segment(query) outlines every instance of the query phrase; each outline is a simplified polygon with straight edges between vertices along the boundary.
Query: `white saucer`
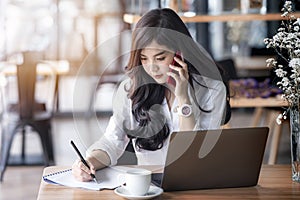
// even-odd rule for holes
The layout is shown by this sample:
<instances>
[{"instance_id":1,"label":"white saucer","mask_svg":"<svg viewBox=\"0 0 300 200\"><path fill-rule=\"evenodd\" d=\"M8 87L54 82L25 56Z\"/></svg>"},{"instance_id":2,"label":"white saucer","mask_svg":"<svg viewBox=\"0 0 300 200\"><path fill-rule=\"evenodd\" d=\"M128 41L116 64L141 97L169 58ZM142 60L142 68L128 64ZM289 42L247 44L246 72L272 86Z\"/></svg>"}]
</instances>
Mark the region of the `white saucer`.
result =
<instances>
[{"instance_id":1,"label":"white saucer","mask_svg":"<svg viewBox=\"0 0 300 200\"><path fill-rule=\"evenodd\" d=\"M161 187L153 186L151 185L149 189L149 190L146 195L140 196L136 196L132 195L123 187L119 187L114 190L114 192L118 195L128 199L135 200L141 200L150 199L160 195L163 193L163 189L159 188Z\"/></svg>"}]
</instances>

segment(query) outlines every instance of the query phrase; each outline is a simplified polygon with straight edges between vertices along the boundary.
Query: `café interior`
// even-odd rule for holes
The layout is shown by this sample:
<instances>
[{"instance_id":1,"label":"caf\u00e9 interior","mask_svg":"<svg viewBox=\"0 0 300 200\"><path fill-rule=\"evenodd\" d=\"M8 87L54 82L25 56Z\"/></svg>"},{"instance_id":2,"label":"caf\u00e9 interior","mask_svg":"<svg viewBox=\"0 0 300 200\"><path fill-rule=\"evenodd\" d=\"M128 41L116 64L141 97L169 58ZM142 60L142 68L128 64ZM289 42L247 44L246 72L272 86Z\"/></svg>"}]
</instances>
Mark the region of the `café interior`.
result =
<instances>
[{"instance_id":1,"label":"caf\u00e9 interior","mask_svg":"<svg viewBox=\"0 0 300 200\"><path fill-rule=\"evenodd\" d=\"M264 39L274 35L282 19L279 13L284 1L261 0L96 0L0 0L0 56L1 118L1 170L0 199L36 199L44 167L53 165L70 166L78 158L69 144L70 139L75 141L82 152L102 135L112 113L112 99L119 82L124 78L124 72L130 47L131 31L141 15L151 9L161 7L173 8L184 20L194 39L208 51L214 60L225 68L230 76L232 97L232 112L231 119L223 128L267 126L271 129L263 162L267 164L290 164L289 123L288 119L279 125L275 122L277 117L283 111L284 103L280 104L280 90L273 85L273 71L266 66L266 59L277 56L265 46ZM35 129L20 119L13 130L6 130L2 121L6 112L11 112L14 108L18 110L17 115L30 116L30 123L37 124ZM41 119L32 116L32 109L39 109L47 116ZM34 104L26 94L21 98L21 91L28 91L35 99ZM34 66L34 72L29 70L22 74L21 66ZM300 9L300 2L295 0L295 10Z\"/></svg>"}]
</instances>

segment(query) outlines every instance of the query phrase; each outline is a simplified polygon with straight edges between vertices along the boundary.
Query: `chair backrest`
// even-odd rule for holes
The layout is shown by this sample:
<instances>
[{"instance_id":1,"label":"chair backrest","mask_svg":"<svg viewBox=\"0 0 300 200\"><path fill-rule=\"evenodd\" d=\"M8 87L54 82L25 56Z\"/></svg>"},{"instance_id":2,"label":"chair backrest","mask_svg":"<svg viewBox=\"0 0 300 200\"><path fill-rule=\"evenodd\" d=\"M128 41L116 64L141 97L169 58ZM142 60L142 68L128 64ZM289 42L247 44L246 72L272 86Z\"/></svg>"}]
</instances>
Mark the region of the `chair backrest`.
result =
<instances>
[{"instance_id":1,"label":"chair backrest","mask_svg":"<svg viewBox=\"0 0 300 200\"><path fill-rule=\"evenodd\" d=\"M40 56L38 52L24 52L23 55L23 62L21 65L17 65L17 77L18 85L19 113L21 118L32 118L34 112L35 106L35 95L36 73L36 69L38 61L39 60L40 60L39 56Z\"/></svg>"},{"instance_id":2,"label":"chair backrest","mask_svg":"<svg viewBox=\"0 0 300 200\"><path fill-rule=\"evenodd\" d=\"M40 52L23 52L23 60L22 64L13 65L8 63L6 67L0 69L0 74L6 77L7 83L3 92L5 96L5 109L7 113L13 112L18 114L20 119L32 119L37 112L43 112L47 111L48 113L52 111L54 102L54 96L56 80L56 74L54 68L48 63L42 63L42 56Z\"/></svg>"},{"instance_id":3,"label":"chair backrest","mask_svg":"<svg viewBox=\"0 0 300 200\"><path fill-rule=\"evenodd\" d=\"M235 66L234 60L230 58L229 58L221 60L217 61L216 60L216 65L217 65L221 74L223 81L227 86L226 93L226 113L225 113L223 125L227 124L231 118L231 114L230 97L231 97L230 93L230 80L238 78Z\"/></svg>"},{"instance_id":4,"label":"chair backrest","mask_svg":"<svg viewBox=\"0 0 300 200\"><path fill-rule=\"evenodd\" d=\"M234 60L230 58L226 58L228 59L218 60L216 63L224 70L225 74L228 79L228 80L237 79L238 79L238 77L235 64Z\"/></svg>"}]
</instances>

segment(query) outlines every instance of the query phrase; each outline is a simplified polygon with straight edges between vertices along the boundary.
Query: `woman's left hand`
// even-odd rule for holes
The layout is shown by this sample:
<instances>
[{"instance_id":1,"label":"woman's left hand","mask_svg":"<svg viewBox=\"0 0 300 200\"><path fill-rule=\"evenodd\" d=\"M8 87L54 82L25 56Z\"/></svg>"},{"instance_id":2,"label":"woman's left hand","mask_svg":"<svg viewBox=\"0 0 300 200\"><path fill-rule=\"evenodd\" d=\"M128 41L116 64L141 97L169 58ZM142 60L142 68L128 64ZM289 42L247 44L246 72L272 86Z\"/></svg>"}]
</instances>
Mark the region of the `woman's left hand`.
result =
<instances>
[{"instance_id":1,"label":"woman's left hand","mask_svg":"<svg viewBox=\"0 0 300 200\"><path fill-rule=\"evenodd\" d=\"M188 81L189 77L187 64L182 60L176 57L174 57L175 60L180 66L169 65L170 68L179 73L170 72L166 73L174 79L176 83L175 88L173 87L175 86L171 86L171 90L174 90L174 93L176 97L180 99L182 98L186 98L188 97L187 93L188 89Z\"/></svg>"}]
</instances>

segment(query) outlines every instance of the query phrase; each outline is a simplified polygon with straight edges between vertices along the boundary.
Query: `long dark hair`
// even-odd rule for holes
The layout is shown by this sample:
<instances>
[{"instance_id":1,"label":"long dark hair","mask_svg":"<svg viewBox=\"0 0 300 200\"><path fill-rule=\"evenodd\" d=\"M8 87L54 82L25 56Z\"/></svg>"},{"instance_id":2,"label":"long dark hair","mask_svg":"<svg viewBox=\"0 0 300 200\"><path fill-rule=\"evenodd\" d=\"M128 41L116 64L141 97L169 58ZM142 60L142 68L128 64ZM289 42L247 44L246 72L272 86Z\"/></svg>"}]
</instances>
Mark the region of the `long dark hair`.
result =
<instances>
[{"instance_id":1,"label":"long dark hair","mask_svg":"<svg viewBox=\"0 0 300 200\"><path fill-rule=\"evenodd\" d=\"M189 82L192 88L194 88L194 82L209 90L204 84L197 81L194 77L195 74L221 80L220 74L216 67L209 66L216 66L213 60L205 52L193 39L184 23L174 11L165 7L164 9L155 9L148 12L138 21L132 35L132 43L130 56L128 64L126 68L127 73L131 79L131 85L128 91L129 98L132 100L132 113L135 119L138 123L138 128L133 130L128 129L124 126L129 138L136 138L136 146L142 149L151 150L156 150L162 148L164 141L170 135L170 130L165 117L163 114L162 107L158 106L162 104L166 94L170 94L170 92L164 85L158 84L144 71L140 59L141 51L153 41L155 41L159 44L167 47L175 52L180 51L184 56L185 61L188 66L189 78ZM199 109L205 112L210 112L210 110L205 110L198 104ZM195 68L195 66L201 66L201 70ZM194 102L198 102L196 96Z\"/></svg>"}]
</instances>

